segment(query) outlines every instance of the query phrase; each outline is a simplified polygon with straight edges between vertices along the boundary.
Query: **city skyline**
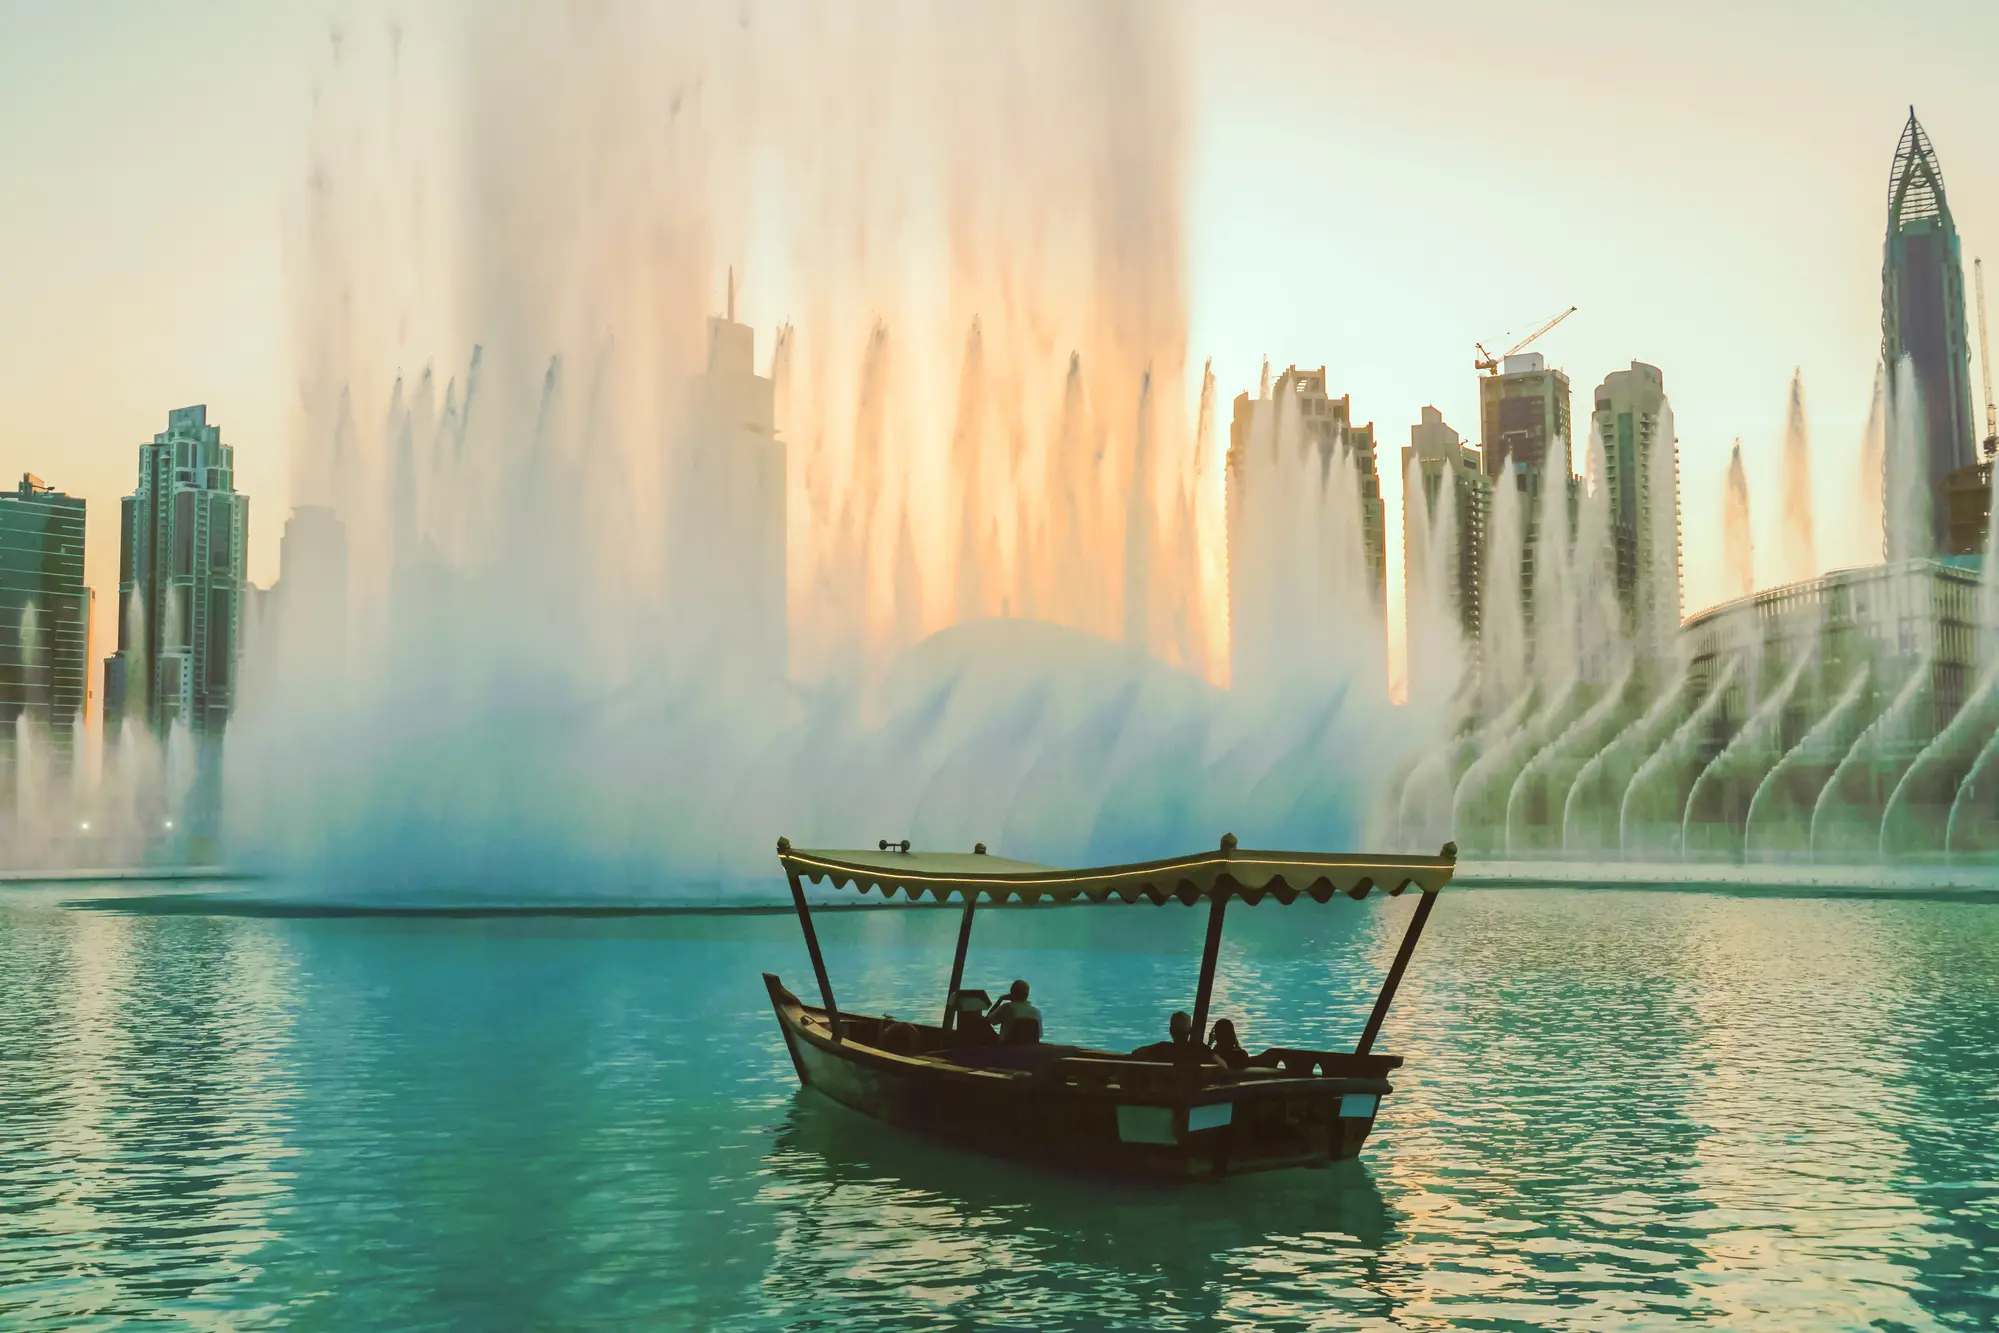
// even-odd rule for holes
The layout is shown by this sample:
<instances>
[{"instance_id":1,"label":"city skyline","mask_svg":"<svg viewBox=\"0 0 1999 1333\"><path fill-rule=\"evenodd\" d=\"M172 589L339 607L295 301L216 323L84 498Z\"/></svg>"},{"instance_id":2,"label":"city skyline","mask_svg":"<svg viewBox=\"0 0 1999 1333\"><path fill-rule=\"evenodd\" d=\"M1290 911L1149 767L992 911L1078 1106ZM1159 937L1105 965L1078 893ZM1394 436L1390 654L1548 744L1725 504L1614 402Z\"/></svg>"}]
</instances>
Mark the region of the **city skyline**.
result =
<instances>
[{"instance_id":1,"label":"city skyline","mask_svg":"<svg viewBox=\"0 0 1999 1333\"><path fill-rule=\"evenodd\" d=\"M1813 404L1814 484L1822 512L1835 515L1851 491L1878 333L1881 188L1886 165L1911 87L1947 170L1967 256L1979 252L1996 185L1976 170L1988 132L1967 85L1918 68L1903 26L1836 14L1818 39L1853 57L1865 50L1879 77L1836 103L1775 73L1766 87L1737 82L1783 25L1742 18L1739 53L1713 52L1674 69L1684 89L1642 79L1661 115L1641 118L1613 98L1594 129L1575 116L1588 91L1508 93L1481 117L1462 116L1485 89L1472 44L1517 39L1480 30L1466 9L1464 29L1427 34L1424 61L1469 77L1416 100L1389 85L1418 52L1388 20L1349 17L1340 39L1380 55L1380 70L1325 94L1284 76L1251 82L1229 72L1251 48L1258 25L1196 15L1192 147L1186 174L1191 361L1212 353L1223 397L1253 385L1260 360L1317 364L1387 432L1417 422L1426 403L1461 425L1476 421L1469 344L1527 328L1571 302L1583 309L1538 349L1580 384L1637 359L1662 366L1675 384L1689 519L1687 611L1725 596L1717 541L1700 540L1709 495L1720 495L1730 441L1740 435L1752 493L1774 498L1788 370L1802 364ZM289 364L286 233L307 170L308 100L297 73L325 74L326 15L260 17L223 5L190 13L175 34L136 25L130 46L85 47L82 29L64 17L32 19L13 58L50 57L5 85L0 117L46 119L51 133L15 146L16 216L32 235L65 207L83 220L40 272L9 274L13 304L50 310L44 338L10 363L32 427L0 448L4 465L53 473L34 439L61 439L71 487L106 513L121 484L104 479L164 403L207 399L234 424L247 490L282 515L297 496L289 473L297 374ZM177 309L173 350L146 341L158 319L111 334L78 277L72 246L104 241L102 203L165 179L138 168L124 138L216 191L216 213L199 235L167 216L136 254L97 244L101 283ZM142 126L115 96L94 96L128 49L176 50L190 42L233 54L166 128ZM1641 212L1621 235L1559 166L1620 133L1637 133L1658 152L1646 168L1679 232ZM1409 198L1422 172L1482 188L1510 170L1534 188L1492 217L1457 202L1400 238L1366 219ZM743 245L743 318L763 334L790 315L783 266L751 235ZM1277 171L1285 140L1267 127L1297 122L1351 130L1324 145L1340 172ZM1401 476L1384 470L1391 644L1401 635ZM267 585L276 574L277 522L253 533L249 578ZM70 393L83 338L107 345L86 363L112 381L101 396ZM116 547L100 523L91 532L90 584L111 587ZM1328 22L1273 8L1305 51L1334 41ZM405 42L412 69L437 58L437 34L412 25ZM1675 17L1659 41L1682 56L1703 11ZM1928 17L1975 33L1990 16L1940 5ZM365 5L345 20L353 48L380 37ZM1759 547L1774 550L1778 506L1755 505ZM244 104L267 110L240 142L204 128L244 122ZM1324 209L1333 188L1359 189L1372 208ZM410 347L410 368L464 347ZM1386 128L1406 160L1363 144ZM108 597L99 599L98 642L107 642ZM1819 564L1850 563L1854 554L1828 548ZM1611 163L1612 181L1635 187L1629 167ZM1628 300L1604 300L1603 285L1624 285ZM1290 243L1310 233L1322 238L1309 252Z\"/></svg>"}]
</instances>

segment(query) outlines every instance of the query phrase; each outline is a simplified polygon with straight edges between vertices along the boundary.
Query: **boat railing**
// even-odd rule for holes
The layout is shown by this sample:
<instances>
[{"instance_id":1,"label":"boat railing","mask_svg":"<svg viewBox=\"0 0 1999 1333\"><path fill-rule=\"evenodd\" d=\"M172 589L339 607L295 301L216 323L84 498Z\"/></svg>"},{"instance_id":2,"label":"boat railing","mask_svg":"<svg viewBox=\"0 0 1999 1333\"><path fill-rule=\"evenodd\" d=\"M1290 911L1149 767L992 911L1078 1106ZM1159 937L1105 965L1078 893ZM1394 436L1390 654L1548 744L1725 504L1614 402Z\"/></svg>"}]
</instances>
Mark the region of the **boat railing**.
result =
<instances>
[{"instance_id":1,"label":"boat railing","mask_svg":"<svg viewBox=\"0 0 1999 1333\"><path fill-rule=\"evenodd\" d=\"M1382 1077L1405 1062L1401 1056L1272 1047L1256 1058L1262 1063L1258 1068L1241 1072L1274 1072L1295 1077L1318 1075L1326 1077Z\"/></svg>"},{"instance_id":2,"label":"boat railing","mask_svg":"<svg viewBox=\"0 0 1999 1333\"><path fill-rule=\"evenodd\" d=\"M1252 1068L1232 1069L1209 1063L1198 1064L1092 1055L1072 1056L1050 1063L1041 1076L1084 1091L1115 1091L1139 1095L1169 1095L1207 1086L1314 1077L1380 1079L1403 1063L1401 1057L1307 1050L1298 1048L1269 1048Z\"/></svg>"}]
</instances>

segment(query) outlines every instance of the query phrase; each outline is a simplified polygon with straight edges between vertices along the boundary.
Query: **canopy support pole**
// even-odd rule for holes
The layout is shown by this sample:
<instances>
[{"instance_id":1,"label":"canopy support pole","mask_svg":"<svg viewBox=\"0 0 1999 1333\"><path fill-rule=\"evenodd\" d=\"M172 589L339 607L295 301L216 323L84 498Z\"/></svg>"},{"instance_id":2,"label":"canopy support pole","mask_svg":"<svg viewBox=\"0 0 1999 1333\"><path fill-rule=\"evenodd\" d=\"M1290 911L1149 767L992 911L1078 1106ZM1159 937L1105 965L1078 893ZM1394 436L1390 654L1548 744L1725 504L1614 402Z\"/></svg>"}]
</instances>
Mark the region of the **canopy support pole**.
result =
<instances>
[{"instance_id":1,"label":"canopy support pole","mask_svg":"<svg viewBox=\"0 0 1999 1333\"><path fill-rule=\"evenodd\" d=\"M947 993L945 1011L940 1026L947 1033L954 1029L956 1013L953 1002L961 986L978 895L978 890L974 888L968 891L961 919Z\"/></svg>"},{"instance_id":2,"label":"canopy support pole","mask_svg":"<svg viewBox=\"0 0 1999 1333\"><path fill-rule=\"evenodd\" d=\"M1368 1054L1377 1038L1438 894L1419 890L1419 901L1355 1051L1358 1056Z\"/></svg>"},{"instance_id":3,"label":"canopy support pole","mask_svg":"<svg viewBox=\"0 0 1999 1333\"><path fill-rule=\"evenodd\" d=\"M1225 909L1229 894L1227 890L1218 884L1214 889L1202 957L1193 1017L1193 1039L1197 1044L1206 1042L1206 1024L1217 966Z\"/></svg>"},{"instance_id":4,"label":"canopy support pole","mask_svg":"<svg viewBox=\"0 0 1999 1333\"><path fill-rule=\"evenodd\" d=\"M842 1040L840 1021L836 1003L800 878L797 872L787 867L790 889L811 959L830 1027L832 1038L836 1043Z\"/></svg>"}]
</instances>

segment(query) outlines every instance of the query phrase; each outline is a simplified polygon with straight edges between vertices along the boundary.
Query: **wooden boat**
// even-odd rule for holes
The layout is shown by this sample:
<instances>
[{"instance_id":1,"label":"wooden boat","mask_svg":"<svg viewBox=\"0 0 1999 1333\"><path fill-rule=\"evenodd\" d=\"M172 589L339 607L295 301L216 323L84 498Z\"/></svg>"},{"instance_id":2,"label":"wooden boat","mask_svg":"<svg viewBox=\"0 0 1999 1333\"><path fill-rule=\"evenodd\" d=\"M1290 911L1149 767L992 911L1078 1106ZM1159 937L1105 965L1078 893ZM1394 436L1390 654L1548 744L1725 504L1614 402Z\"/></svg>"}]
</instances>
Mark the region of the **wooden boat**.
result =
<instances>
[{"instance_id":1,"label":"wooden boat","mask_svg":"<svg viewBox=\"0 0 1999 1333\"><path fill-rule=\"evenodd\" d=\"M1372 857L1242 850L1226 835L1218 851L1139 864L1070 871L974 853L918 853L884 841L877 851L795 851L785 838L777 843L822 1001L808 1005L768 972L763 977L800 1083L876 1119L983 1152L1083 1170L1178 1178L1322 1165L1359 1153L1402 1058L1372 1050L1439 891L1454 871L1456 847L1448 843L1437 857ZM956 1015L968 995L960 985L978 901L1210 904L1193 1012L1193 1033L1204 1035L1227 904L1364 898L1377 886L1393 896L1417 887L1417 904L1361 1036L1351 1053L1275 1047L1258 1056L1259 1067L1232 1069L1207 1060L1190 1044L1177 1057L1150 1058L1063 1045L977 1043ZM824 880L860 891L965 902L939 1024L918 1024L841 1011L834 997L803 886Z\"/></svg>"}]
</instances>

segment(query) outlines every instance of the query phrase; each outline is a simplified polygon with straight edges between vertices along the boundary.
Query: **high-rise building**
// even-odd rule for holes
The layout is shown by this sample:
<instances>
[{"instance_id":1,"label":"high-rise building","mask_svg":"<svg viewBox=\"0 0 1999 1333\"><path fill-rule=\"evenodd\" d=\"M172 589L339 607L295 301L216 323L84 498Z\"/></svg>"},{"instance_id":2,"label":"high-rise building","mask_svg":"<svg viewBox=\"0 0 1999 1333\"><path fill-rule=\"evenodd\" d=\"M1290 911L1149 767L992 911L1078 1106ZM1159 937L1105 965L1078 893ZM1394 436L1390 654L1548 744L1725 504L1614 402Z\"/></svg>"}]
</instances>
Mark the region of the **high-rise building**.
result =
<instances>
[{"instance_id":1,"label":"high-rise building","mask_svg":"<svg viewBox=\"0 0 1999 1333\"><path fill-rule=\"evenodd\" d=\"M1520 495L1521 522L1520 585L1527 620L1531 628L1534 577L1544 485L1551 484L1572 490L1571 385L1563 370L1547 368L1542 354L1529 352L1505 357L1497 373L1480 377L1481 440L1480 451L1485 473L1496 485L1512 484Z\"/></svg>"},{"instance_id":2,"label":"high-rise building","mask_svg":"<svg viewBox=\"0 0 1999 1333\"><path fill-rule=\"evenodd\" d=\"M1593 424L1603 452L1609 499L1614 584L1626 631L1652 651L1670 645L1680 623L1682 591L1678 454L1672 411L1659 368L1633 360L1628 370L1611 372L1595 392Z\"/></svg>"},{"instance_id":3,"label":"high-rise building","mask_svg":"<svg viewBox=\"0 0 1999 1333\"><path fill-rule=\"evenodd\" d=\"M18 718L25 714L52 738L57 755L70 755L87 699L90 592L83 584L86 501L57 492L32 474L24 474L16 491L0 492L0 752L12 751Z\"/></svg>"},{"instance_id":4,"label":"high-rise building","mask_svg":"<svg viewBox=\"0 0 1999 1333\"><path fill-rule=\"evenodd\" d=\"M1271 401L1282 402L1288 394L1296 396L1304 440L1317 450L1322 471L1330 468L1336 450L1346 450L1356 471L1359 493L1361 526L1374 604L1379 610L1386 607L1385 507L1381 495L1374 423L1356 424L1352 420L1350 395L1333 398L1328 393L1326 367L1303 371L1295 365L1287 368L1273 386ZM1238 422L1250 400L1246 395L1239 395L1236 409ZM1232 442L1238 428L1232 421Z\"/></svg>"},{"instance_id":5,"label":"high-rise building","mask_svg":"<svg viewBox=\"0 0 1999 1333\"><path fill-rule=\"evenodd\" d=\"M1403 449L1403 472L1405 480L1405 571L1415 569L1423 557L1409 551L1409 535L1416 526L1408 521L1409 508L1420 496L1431 533L1446 510L1440 503L1448 488L1452 533L1448 543L1449 565L1446 575L1452 602L1465 643L1475 646L1479 639L1484 560L1493 481L1485 475L1480 451L1461 439L1433 405L1423 407L1421 423L1411 426L1411 444ZM1411 495L1406 488L1413 465L1420 485L1419 494ZM1405 587L1406 596L1416 596L1414 587Z\"/></svg>"},{"instance_id":6,"label":"high-rise building","mask_svg":"<svg viewBox=\"0 0 1999 1333\"><path fill-rule=\"evenodd\" d=\"M220 736L233 705L245 582L248 499L233 485L233 447L222 443L218 426L208 423L204 404L170 411L168 428L140 447L138 488L122 501L118 650L105 663L105 700L107 735L124 719L142 721L160 733L179 720L198 736Z\"/></svg>"},{"instance_id":7,"label":"high-rise building","mask_svg":"<svg viewBox=\"0 0 1999 1333\"><path fill-rule=\"evenodd\" d=\"M1529 352L1506 357L1496 374L1480 377L1481 455L1487 476L1498 479L1510 465L1564 478L1572 474L1570 382L1563 370L1547 368L1542 354Z\"/></svg>"},{"instance_id":8,"label":"high-rise building","mask_svg":"<svg viewBox=\"0 0 1999 1333\"><path fill-rule=\"evenodd\" d=\"M1267 396L1238 395L1234 403L1227 460L1227 555L1232 687L1255 691L1323 673L1331 652L1381 653L1379 667L1385 670L1385 524L1373 425L1352 423L1350 398L1327 395L1325 369L1301 370L1294 365L1281 374ZM1343 459L1354 468L1356 512L1346 521L1324 506L1341 503L1330 493L1335 459ZM1352 624L1356 612L1370 617L1367 627Z\"/></svg>"},{"instance_id":9,"label":"high-rise building","mask_svg":"<svg viewBox=\"0 0 1999 1333\"><path fill-rule=\"evenodd\" d=\"M1951 473L1977 465L1965 308L1964 273L1960 242L1947 202L1937 156L1912 107L1891 167L1882 290L1882 357L1894 384L1904 357L1908 359L1919 401L1920 441L1900 443L1920 457L1903 456L1926 497L1929 532L1901 533L1893 530L1914 509L1891 503L1885 507L1888 554L1898 557L1951 551L1951 518L1946 481Z\"/></svg>"},{"instance_id":10,"label":"high-rise building","mask_svg":"<svg viewBox=\"0 0 1999 1333\"><path fill-rule=\"evenodd\" d=\"M332 509L320 506L296 506L284 526L280 544L280 576L266 597L277 641L275 669L282 678L306 689L332 689L342 677L345 660L348 605L348 544L345 526Z\"/></svg>"},{"instance_id":11,"label":"high-rise building","mask_svg":"<svg viewBox=\"0 0 1999 1333\"><path fill-rule=\"evenodd\" d=\"M690 421L678 467L673 577L681 640L701 653L714 655L735 673L782 677L787 670L788 634L786 588L788 488L785 445L775 434L773 381L754 372L754 329L734 321L733 290L726 316L709 318L708 370L690 383Z\"/></svg>"}]
</instances>

